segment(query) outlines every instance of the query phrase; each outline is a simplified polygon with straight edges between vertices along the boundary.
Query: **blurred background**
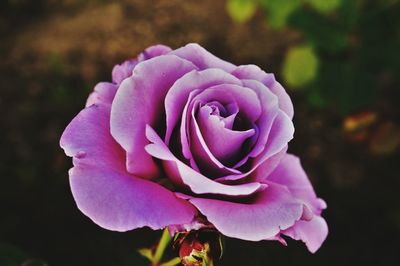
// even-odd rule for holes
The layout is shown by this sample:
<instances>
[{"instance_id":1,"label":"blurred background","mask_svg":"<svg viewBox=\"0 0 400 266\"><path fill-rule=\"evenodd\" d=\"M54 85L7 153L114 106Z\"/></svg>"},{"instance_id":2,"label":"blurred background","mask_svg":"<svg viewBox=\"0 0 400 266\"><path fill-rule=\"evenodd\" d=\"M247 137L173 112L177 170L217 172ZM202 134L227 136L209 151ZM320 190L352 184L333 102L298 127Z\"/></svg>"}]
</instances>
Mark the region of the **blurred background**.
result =
<instances>
[{"instance_id":1,"label":"blurred background","mask_svg":"<svg viewBox=\"0 0 400 266\"><path fill-rule=\"evenodd\" d=\"M69 265L149 265L136 252L137 248L151 246L162 233L144 229L123 233L106 231L95 225L78 210L69 189L67 171L71 166L71 160L65 156L58 143L62 130L82 108L89 93L97 82L110 80L112 67L125 59L136 55L148 46L159 43L177 48L189 42L197 42L218 56L236 64L257 64L268 72L274 72L292 98L295 106L295 137L290 146L290 152L300 156L318 195L327 201L328 209L323 213L331 229L328 239L315 255L310 254L302 243L288 240L288 248L276 242L257 243L228 239L221 265L400 265L399 239L400 229L400 1L394 0L183 0L125 0L116 2L104 0L1 0L0 5L0 212L0 266Z\"/></svg>"}]
</instances>

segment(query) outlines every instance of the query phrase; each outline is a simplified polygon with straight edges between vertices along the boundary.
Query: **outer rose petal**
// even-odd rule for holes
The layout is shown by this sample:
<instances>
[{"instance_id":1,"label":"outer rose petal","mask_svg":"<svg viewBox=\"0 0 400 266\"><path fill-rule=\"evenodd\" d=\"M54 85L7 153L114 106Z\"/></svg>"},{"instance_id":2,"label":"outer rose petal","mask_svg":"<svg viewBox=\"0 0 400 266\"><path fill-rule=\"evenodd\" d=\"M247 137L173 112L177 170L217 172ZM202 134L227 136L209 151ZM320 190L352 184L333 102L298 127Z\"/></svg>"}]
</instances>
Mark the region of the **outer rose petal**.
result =
<instances>
[{"instance_id":1,"label":"outer rose petal","mask_svg":"<svg viewBox=\"0 0 400 266\"><path fill-rule=\"evenodd\" d=\"M310 252L315 253L320 247L325 240L328 234L328 227L325 220L319 216L315 216L311 221L299 221L292 227L288 229L283 231L282 234L286 235L296 240L301 240L305 243L307 247Z\"/></svg>"},{"instance_id":2,"label":"outer rose petal","mask_svg":"<svg viewBox=\"0 0 400 266\"><path fill-rule=\"evenodd\" d=\"M171 48L168 47L163 45L156 45L148 48L143 52L135 59L129 59L118 65L115 65L112 71L112 81L117 84L119 84L126 78L130 77L135 66L139 63L143 61L147 60L151 58L165 54L171 51Z\"/></svg>"},{"instance_id":3,"label":"outer rose petal","mask_svg":"<svg viewBox=\"0 0 400 266\"><path fill-rule=\"evenodd\" d=\"M76 167L70 170L70 183L73 195L80 210L97 224L106 229L118 231L125 231L147 226L153 229L160 229L170 225L181 224L187 224L191 222L196 212L194 208L186 201L175 197L174 194L158 184L126 174L119 173L112 170L92 167Z\"/></svg>"},{"instance_id":4,"label":"outer rose petal","mask_svg":"<svg viewBox=\"0 0 400 266\"><path fill-rule=\"evenodd\" d=\"M70 182L73 195L80 210L96 223L105 228L111 230L124 231L146 226L156 229L171 225L190 223L195 213L195 209L185 201L177 198L173 193L154 183L127 174L124 165L124 154L121 148L110 135L109 124L110 105L92 105L79 113L68 126L61 137L60 144L68 156L74 156L74 168L70 170Z\"/></svg>"},{"instance_id":5,"label":"outer rose petal","mask_svg":"<svg viewBox=\"0 0 400 266\"><path fill-rule=\"evenodd\" d=\"M279 82L276 81L274 75L269 73L265 72L257 66L253 65L243 65L239 66L234 70L232 72L233 75L241 79L253 79L257 80L261 82L265 85L278 97L279 101L279 107L292 119L294 114L293 106L292 102L289 96Z\"/></svg>"},{"instance_id":6,"label":"outer rose petal","mask_svg":"<svg viewBox=\"0 0 400 266\"><path fill-rule=\"evenodd\" d=\"M159 44L157 45L151 46L146 49L140 54L139 53L138 59L140 62L143 61L162 55L164 55L172 51L173 50L169 47L164 45Z\"/></svg>"},{"instance_id":7,"label":"outer rose petal","mask_svg":"<svg viewBox=\"0 0 400 266\"><path fill-rule=\"evenodd\" d=\"M302 204L293 199L288 190L282 186L273 184L264 190L260 192L254 202L248 203L237 203L214 199L196 198L188 199L202 214L206 216L208 221L212 223L221 233L227 236L246 240L257 241L272 238L277 235L280 231L291 227L301 218L303 210Z\"/></svg>"},{"instance_id":8,"label":"outer rose petal","mask_svg":"<svg viewBox=\"0 0 400 266\"><path fill-rule=\"evenodd\" d=\"M136 59L130 59L120 63L122 64L115 65L112 71L112 81L118 85L125 79L128 77L130 77L134 68L138 63L138 60Z\"/></svg>"},{"instance_id":9,"label":"outer rose petal","mask_svg":"<svg viewBox=\"0 0 400 266\"><path fill-rule=\"evenodd\" d=\"M194 63L201 70L209 68L219 68L228 72L232 72L236 67L236 66L217 57L209 52L198 44L196 43L190 43L185 46L178 49L172 51L170 54L173 54L190 61Z\"/></svg>"},{"instance_id":10,"label":"outer rose petal","mask_svg":"<svg viewBox=\"0 0 400 266\"><path fill-rule=\"evenodd\" d=\"M86 107L87 107L93 104L97 104L101 103L106 104L111 104L118 88L115 84L107 82L100 82L95 86L94 90L89 96L86 103Z\"/></svg>"},{"instance_id":11,"label":"outer rose petal","mask_svg":"<svg viewBox=\"0 0 400 266\"><path fill-rule=\"evenodd\" d=\"M302 201L310 207L314 213L319 215L322 210L326 208L325 202L317 197L309 180L300 163L299 158L295 156L290 154L286 154L282 159L280 163L270 175L266 179L267 182L272 182L286 186L289 190L293 196Z\"/></svg>"},{"instance_id":12,"label":"outer rose petal","mask_svg":"<svg viewBox=\"0 0 400 266\"><path fill-rule=\"evenodd\" d=\"M120 172L124 167L124 152L116 142L110 137L109 130L110 105L100 104L94 104L81 111L71 122L64 131L60 140L60 145L68 156L74 157L73 162L75 166L82 165L89 165L95 167L108 167Z\"/></svg>"},{"instance_id":13,"label":"outer rose petal","mask_svg":"<svg viewBox=\"0 0 400 266\"><path fill-rule=\"evenodd\" d=\"M328 233L328 228L324 219L320 215L322 210L326 208L325 202L317 197L309 180L300 163L300 161L295 155L286 154L282 159L280 163L270 175L266 179L267 183L272 182L286 186L294 197L306 204L307 208L311 209L312 213L308 214L309 221L298 221L293 227L280 232L297 240L301 240L306 243L309 250L314 253L322 244L326 238Z\"/></svg>"},{"instance_id":14,"label":"outer rose petal","mask_svg":"<svg viewBox=\"0 0 400 266\"><path fill-rule=\"evenodd\" d=\"M278 96L279 100L279 106L281 110L282 110L292 119L294 115L294 109L293 104L289 96L283 87L279 82L275 80L275 82L269 87L274 94Z\"/></svg>"},{"instance_id":15,"label":"outer rose petal","mask_svg":"<svg viewBox=\"0 0 400 266\"><path fill-rule=\"evenodd\" d=\"M185 74L197 68L190 62L173 55L162 55L142 62L135 67L133 75L122 82L118 90L112 105L111 118L111 133L116 140L127 152L127 168L129 172L138 176L148 178L152 178L158 176L158 167L150 156L145 152L144 147L148 142L145 135L145 125L149 124L153 126L162 118L165 95L175 81Z\"/></svg>"}]
</instances>

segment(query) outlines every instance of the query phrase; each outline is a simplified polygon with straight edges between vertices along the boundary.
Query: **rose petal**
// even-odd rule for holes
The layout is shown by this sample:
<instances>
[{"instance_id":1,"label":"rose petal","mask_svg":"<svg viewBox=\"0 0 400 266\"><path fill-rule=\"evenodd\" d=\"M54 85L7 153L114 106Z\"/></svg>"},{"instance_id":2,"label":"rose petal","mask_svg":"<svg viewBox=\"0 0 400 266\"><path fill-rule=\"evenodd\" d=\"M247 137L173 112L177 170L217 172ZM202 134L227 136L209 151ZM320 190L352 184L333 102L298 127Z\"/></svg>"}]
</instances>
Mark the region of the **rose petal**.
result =
<instances>
[{"instance_id":1,"label":"rose petal","mask_svg":"<svg viewBox=\"0 0 400 266\"><path fill-rule=\"evenodd\" d=\"M197 89L191 92L190 93L187 102L184 107L182 115L181 123L180 128L180 141L182 149L182 155L183 155L185 159L189 160L190 166L194 169L199 172L199 169L196 163L193 158L192 153L190 146L191 146L189 133L190 133L189 129L190 125L190 117L189 106L193 106L192 102L194 97L199 93L200 93L200 89Z\"/></svg>"},{"instance_id":2,"label":"rose petal","mask_svg":"<svg viewBox=\"0 0 400 266\"><path fill-rule=\"evenodd\" d=\"M163 45L156 45L148 48L143 52L136 58L127 60L120 64L115 66L114 67L112 71L112 81L117 84L119 85L123 80L132 75L132 72L134 68L138 63L149 59L158 56L166 54L172 50L168 47Z\"/></svg>"},{"instance_id":3,"label":"rose petal","mask_svg":"<svg viewBox=\"0 0 400 266\"><path fill-rule=\"evenodd\" d=\"M252 180L255 180L259 182L265 182L268 177L275 169L280 163L282 159L285 155L287 151L288 147L289 146L286 146L279 152L272 156L268 159L266 160L257 167L252 175Z\"/></svg>"},{"instance_id":4,"label":"rose petal","mask_svg":"<svg viewBox=\"0 0 400 266\"><path fill-rule=\"evenodd\" d=\"M99 82L94 88L94 90L89 96L86 103L86 107L87 107L93 104L97 104L101 103L106 104L111 104L113 100L117 90L117 86L115 84L107 82Z\"/></svg>"},{"instance_id":5,"label":"rose petal","mask_svg":"<svg viewBox=\"0 0 400 266\"><path fill-rule=\"evenodd\" d=\"M258 182L265 183L267 175L271 173L277 166L280 162L282 158L285 154L287 150L287 146L280 151L264 161L260 164L256 164L251 167L250 170L241 174L235 175L229 175L225 176L215 179L215 181L220 182L233 181L248 177L250 179L249 180Z\"/></svg>"},{"instance_id":6,"label":"rose petal","mask_svg":"<svg viewBox=\"0 0 400 266\"><path fill-rule=\"evenodd\" d=\"M178 49L172 51L170 54L173 54L190 61L194 63L201 70L209 68L218 68L230 72L234 70L236 66L217 57L209 52L198 44L196 43L190 43L185 46Z\"/></svg>"},{"instance_id":7,"label":"rose petal","mask_svg":"<svg viewBox=\"0 0 400 266\"><path fill-rule=\"evenodd\" d=\"M265 85L278 97L279 101L279 105L280 109L284 111L290 118L293 118L294 111L292 102L289 96L285 90L280 83L276 81L274 75L263 71L258 66L254 65L243 65L239 66L231 72L233 75L241 79L252 79L257 80L261 82Z\"/></svg>"},{"instance_id":8,"label":"rose petal","mask_svg":"<svg viewBox=\"0 0 400 266\"><path fill-rule=\"evenodd\" d=\"M115 84L119 85L123 80L132 75L132 72L134 68L138 63L138 60L135 58L131 59L130 59L123 62L121 64L115 65L112 71L112 80Z\"/></svg>"},{"instance_id":9,"label":"rose petal","mask_svg":"<svg viewBox=\"0 0 400 266\"><path fill-rule=\"evenodd\" d=\"M179 184L186 184L195 194L218 194L230 196L243 196L252 194L265 188L265 185L257 182L251 182L239 185L227 185L216 182L204 176L182 162L173 155L165 144L153 129L149 125L146 128L146 135L151 144L148 144L145 148L148 153L153 156L164 161L168 161L169 162L164 162L167 167L165 169L171 179L172 180Z\"/></svg>"},{"instance_id":10,"label":"rose petal","mask_svg":"<svg viewBox=\"0 0 400 266\"><path fill-rule=\"evenodd\" d=\"M273 124L273 122L278 113L278 99L276 95L271 92L265 85L258 81L254 80L242 80L243 85L254 90L257 94L260 100L262 110L259 118L256 123L257 123L258 136L250 152L241 159L233 168L238 168L245 164L248 161L249 157L254 157L258 156L261 152L265 150L265 147L268 140L269 133ZM220 179L221 180L230 180L239 179L242 177L227 176Z\"/></svg>"},{"instance_id":11,"label":"rose petal","mask_svg":"<svg viewBox=\"0 0 400 266\"><path fill-rule=\"evenodd\" d=\"M294 109L293 104L289 96L286 91L281 84L277 81L275 81L270 87L269 85L270 90L279 98L279 106L281 110L282 110L292 119L294 115Z\"/></svg>"},{"instance_id":12,"label":"rose petal","mask_svg":"<svg viewBox=\"0 0 400 266\"><path fill-rule=\"evenodd\" d=\"M206 142L203 136L201 129L196 120L194 113L195 107L192 110L192 116L190 122L190 128L189 132L190 136L190 151L193 158L202 171L207 177L212 178L223 175L236 174L242 173L238 170L228 167L219 160L211 150L209 145ZM227 142L225 138L225 142L233 145L227 145L231 152L234 146L235 149L237 147L234 145L239 145L239 143L233 143L233 139ZM223 132L216 132L215 128L214 132L210 132L210 139L215 134L223 135L227 138L227 134L223 134ZM219 143L213 142L212 145L219 145ZM208 130L202 127L203 131ZM216 146L215 146L212 148L221 148ZM223 137L220 141L224 141ZM253 132L249 132L254 134L254 129ZM234 131L228 130L232 132Z\"/></svg>"},{"instance_id":13,"label":"rose petal","mask_svg":"<svg viewBox=\"0 0 400 266\"><path fill-rule=\"evenodd\" d=\"M249 65L241 65L236 67L231 73L231 74L240 79L247 79L256 80L261 82L268 87L272 85L275 81L274 74L270 73L267 73L257 66L252 64L247 64Z\"/></svg>"},{"instance_id":14,"label":"rose petal","mask_svg":"<svg viewBox=\"0 0 400 266\"><path fill-rule=\"evenodd\" d=\"M310 221L297 221L295 225L288 229L283 231L282 234L286 235L296 240L301 240L305 243L307 247L310 252L314 253L320 248L322 244L325 240L328 234L328 227L325 220L321 217L317 216L313 216L315 217Z\"/></svg>"},{"instance_id":15,"label":"rose petal","mask_svg":"<svg viewBox=\"0 0 400 266\"><path fill-rule=\"evenodd\" d=\"M190 165L195 169L198 169L191 152L191 144L187 134L190 132L190 123L187 123L191 120L190 116L195 102L198 101L205 103L217 101L225 105L228 105L234 103L238 106L241 115L245 117L243 118L250 123L254 122L259 118L261 111L260 103L256 93L251 89L232 84L220 84L208 88L202 91L199 89L194 90L190 93L182 114L182 120L180 128L180 136L183 156L190 161ZM226 168L216 161L218 161L206 150L203 151L207 153L210 160L208 160L218 167L215 169L223 169L232 172L231 170Z\"/></svg>"},{"instance_id":16,"label":"rose petal","mask_svg":"<svg viewBox=\"0 0 400 266\"><path fill-rule=\"evenodd\" d=\"M261 82L254 80L242 80L244 86L250 88L256 92L260 101L262 110L259 118L256 122L259 129L259 136L256 143L251 151L248 156L253 157L253 158L260 154L265 148L265 146L268 140L270 131L274 120L278 113L278 98L264 86Z\"/></svg>"},{"instance_id":17,"label":"rose petal","mask_svg":"<svg viewBox=\"0 0 400 266\"><path fill-rule=\"evenodd\" d=\"M139 62L147 60L158 56L167 54L173 50L169 47L164 45L159 44L157 45L151 46L144 50L138 57Z\"/></svg>"},{"instance_id":18,"label":"rose petal","mask_svg":"<svg viewBox=\"0 0 400 266\"><path fill-rule=\"evenodd\" d=\"M70 170L70 183L72 192L79 209L96 223L102 227L110 230L121 231L125 231L147 226L153 229L160 229L170 225L181 224L187 224L191 222L196 212L194 208L187 202L174 196L172 192L155 183L126 174L97 167L75 167Z\"/></svg>"},{"instance_id":19,"label":"rose petal","mask_svg":"<svg viewBox=\"0 0 400 266\"><path fill-rule=\"evenodd\" d=\"M110 134L109 125L110 105L90 105L79 113L68 126L61 137L60 144L68 156L73 156L75 167L70 170L70 182L73 195L80 210L96 223L105 228L110 230L125 231L145 226L155 229L159 229L169 225L190 223L196 211L192 206L185 201L174 196L174 194L159 185L127 174L125 170L123 150L114 140Z\"/></svg>"},{"instance_id":20,"label":"rose petal","mask_svg":"<svg viewBox=\"0 0 400 266\"><path fill-rule=\"evenodd\" d=\"M302 204L294 200L286 188L278 185L272 185L258 193L257 197L253 202L247 203L237 203L214 199L196 198L188 199L202 214L206 216L208 221L212 223L221 233L227 236L245 240L258 241L276 236L280 231L291 227L301 218L303 209Z\"/></svg>"},{"instance_id":21,"label":"rose petal","mask_svg":"<svg viewBox=\"0 0 400 266\"><path fill-rule=\"evenodd\" d=\"M195 90L201 91L209 87L221 84L232 84L241 85L240 80L220 69L208 69L200 71L193 71L186 74L174 83L174 84L168 92L165 99L166 122L167 126L165 138L167 145L169 144L170 138L173 131L182 115L184 107L188 100L190 93Z\"/></svg>"},{"instance_id":22,"label":"rose petal","mask_svg":"<svg viewBox=\"0 0 400 266\"><path fill-rule=\"evenodd\" d=\"M153 126L157 126L157 122L162 123L163 111L163 103L167 92L175 81L185 74L196 68L192 63L172 55L162 55L140 63L134 68L134 75L124 80L120 86L113 102L111 114L111 133L116 140L127 152L127 168L129 172L138 176L148 178L156 177L158 174L158 167L149 155L145 152L144 147L148 142L145 136L145 126L147 123Z\"/></svg>"},{"instance_id":23,"label":"rose petal","mask_svg":"<svg viewBox=\"0 0 400 266\"><path fill-rule=\"evenodd\" d=\"M120 169L124 169L124 152L116 142L110 136L109 131L110 105L100 104L93 104L83 110L72 120L63 133L60 140L60 145L68 156L74 157L73 162L75 166L80 165L86 165L112 168L116 171L120 171Z\"/></svg>"},{"instance_id":24,"label":"rose petal","mask_svg":"<svg viewBox=\"0 0 400 266\"><path fill-rule=\"evenodd\" d=\"M279 110L277 115L274 120L271 128L269 132L268 138L267 142L263 151L260 155L255 158L254 163L254 167L257 167L267 159L276 154L286 147L288 143L293 137L294 132L294 128L293 124L291 120L283 111Z\"/></svg>"},{"instance_id":25,"label":"rose petal","mask_svg":"<svg viewBox=\"0 0 400 266\"><path fill-rule=\"evenodd\" d=\"M248 176L256 170L261 164L266 163L273 165L278 161L284 153L282 150L287 149L287 145L289 141L293 138L294 129L292 121L289 118L283 111L279 110L277 115L274 120L273 124L271 128L267 143L263 152L252 161L252 165L248 171L241 174L224 176L215 180L219 182L230 180L238 180L244 178ZM256 178L256 180L261 180L260 178Z\"/></svg>"},{"instance_id":26,"label":"rose petal","mask_svg":"<svg viewBox=\"0 0 400 266\"><path fill-rule=\"evenodd\" d=\"M204 139L205 143L210 150L213 155L221 162L225 164L232 160L240 151L242 146L247 139L251 137L255 134L255 130L251 129L240 131L233 130L225 127L225 123L216 116L211 114L212 111L210 107L205 106L199 109L197 119L193 119L194 117L194 113L192 113L192 118L195 124L197 120L198 127L201 132L201 135Z\"/></svg>"},{"instance_id":27,"label":"rose petal","mask_svg":"<svg viewBox=\"0 0 400 266\"><path fill-rule=\"evenodd\" d=\"M202 91L198 91L195 95L192 91L193 97L191 101L191 98L187 109L191 111L195 102L197 101L205 104L209 102L216 101L224 105L228 105L233 103L237 105L240 114L246 122L250 123L254 123L260 117L261 113L261 107L260 100L257 95L252 89L237 85L233 84L220 84L208 88ZM190 112L186 115L190 117ZM183 116L182 119L186 119Z\"/></svg>"},{"instance_id":28,"label":"rose petal","mask_svg":"<svg viewBox=\"0 0 400 266\"><path fill-rule=\"evenodd\" d=\"M275 168L273 172L266 177L266 182L272 182L286 186L289 190L293 196L305 203L315 214L319 215L322 210L326 208L325 202L321 199L317 198L313 188L309 180L300 163L299 158L295 156L290 154L286 154L281 160L279 165Z\"/></svg>"},{"instance_id":29,"label":"rose petal","mask_svg":"<svg viewBox=\"0 0 400 266\"><path fill-rule=\"evenodd\" d=\"M273 182L287 187L291 194L297 199L305 204L305 209L311 208L309 210L303 213L303 220L299 221L292 227L286 230L282 231L282 233L295 239L304 241L312 254L319 248L326 238L328 233L328 228L324 219L320 215L322 210L326 208L326 203L317 197L309 180L301 165L298 157L287 153L282 159L280 163L270 175L265 179L268 183ZM307 212L313 212L308 214Z\"/></svg>"},{"instance_id":30,"label":"rose petal","mask_svg":"<svg viewBox=\"0 0 400 266\"><path fill-rule=\"evenodd\" d=\"M209 165L209 169L214 169L215 175L225 175L231 173L238 174L240 171L225 166L220 162L215 157L210 151L201 136L200 129L193 124L194 119L190 116L196 102L206 103L216 101L224 105L236 104L245 120L251 123L257 120L261 113L260 103L256 93L251 89L232 84L222 84L210 87L202 91L195 90L190 93L182 115L182 121L180 129L181 144L184 157L189 160L193 168L198 169L196 159L202 162L202 165ZM198 158L193 157L192 151L197 152ZM188 133L193 139L189 139ZM197 142L192 145L191 141Z\"/></svg>"}]
</instances>

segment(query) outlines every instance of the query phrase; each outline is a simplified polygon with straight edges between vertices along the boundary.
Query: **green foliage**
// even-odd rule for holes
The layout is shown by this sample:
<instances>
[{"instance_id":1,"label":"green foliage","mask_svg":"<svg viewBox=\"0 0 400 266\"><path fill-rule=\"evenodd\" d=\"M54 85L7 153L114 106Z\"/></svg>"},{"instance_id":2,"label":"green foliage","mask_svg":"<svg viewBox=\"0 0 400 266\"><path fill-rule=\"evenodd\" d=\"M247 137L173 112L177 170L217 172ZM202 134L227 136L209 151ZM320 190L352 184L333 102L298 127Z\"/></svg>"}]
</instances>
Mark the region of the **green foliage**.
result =
<instances>
[{"instance_id":1,"label":"green foliage","mask_svg":"<svg viewBox=\"0 0 400 266\"><path fill-rule=\"evenodd\" d=\"M316 10L322 13L328 13L333 11L336 9L341 5L342 1L343 0L304 0L305 2L311 6Z\"/></svg>"},{"instance_id":2,"label":"green foliage","mask_svg":"<svg viewBox=\"0 0 400 266\"><path fill-rule=\"evenodd\" d=\"M308 89L307 99L310 105L314 107L319 108L326 106L327 102L325 98L321 93L321 89L320 91L319 87L315 86L315 84L311 84L309 88Z\"/></svg>"},{"instance_id":3,"label":"green foliage","mask_svg":"<svg viewBox=\"0 0 400 266\"><path fill-rule=\"evenodd\" d=\"M400 1L396 0L369 1L364 0L257 0L265 12L268 26L275 29L288 27L301 33L305 44L288 50L283 63L282 70L285 83L294 89L301 88L306 89L307 99L312 106L319 107L331 106L336 108L343 114L359 109L371 103L376 98L379 87L383 80L395 77L396 73L400 73L400 54L397 49L400 45L400 16Z\"/></svg>"},{"instance_id":4,"label":"green foliage","mask_svg":"<svg viewBox=\"0 0 400 266\"><path fill-rule=\"evenodd\" d=\"M143 248L138 250L138 253L142 256L148 259L151 263L151 265L170 266L174 266L180 264L181 260L179 257L175 257L163 263L161 263L162 258L163 259L165 251L172 239L169 232L167 228L165 228L163 232L160 240L154 252L151 248Z\"/></svg>"},{"instance_id":5,"label":"green foliage","mask_svg":"<svg viewBox=\"0 0 400 266\"><path fill-rule=\"evenodd\" d=\"M267 19L268 25L272 28L279 29L283 27L287 24L289 17L301 4L300 0L260 0L261 4L265 10L267 14Z\"/></svg>"},{"instance_id":6,"label":"green foliage","mask_svg":"<svg viewBox=\"0 0 400 266\"><path fill-rule=\"evenodd\" d=\"M363 66L337 60L337 61L326 62L321 65L319 78L316 83L318 87L321 97L329 104L336 107L342 114L346 114L370 103L376 97L376 85L374 84L374 80L372 76L365 75L366 71Z\"/></svg>"},{"instance_id":7,"label":"green foliage","mask_svg":"<svg viewBox=\"0 0 400 266\"><path fill-rule=\"evenodd\" d=\"M319 63L318 58L315 53L312 47L308 46L300 46L291 48L286 55L283 66L283 75L287 83L294 88L302 87L314 80L317 74L318 67Z\"/></svg>"},{"instance_id":8,"label":"green foliage","mask_svg":"<svg viewBox=\"0 0 400 266\"><path fill-rule=\"evenodd\" d=\"M347 32L343 26L337 23L337 21L330 18L314 12L301 10L298 10L293 16L291 20L291 24L302 33L307 41L312 44L315 48L330 52L338 52L342 50L346 47L348 43L348 39Z\"/></svg>"},{"instance_id":9,"label":"green foliage","mask_svg":"<svg viewBox=\"0 0 400 266\"><path fill-rule=\"evenodd\" d=\"M256 10L257 4L254 0L228 0L226 3L226 8L228 13L234 21L239 23L243 23L249 20L254 14Z\"/></svg>"}]
</instances>

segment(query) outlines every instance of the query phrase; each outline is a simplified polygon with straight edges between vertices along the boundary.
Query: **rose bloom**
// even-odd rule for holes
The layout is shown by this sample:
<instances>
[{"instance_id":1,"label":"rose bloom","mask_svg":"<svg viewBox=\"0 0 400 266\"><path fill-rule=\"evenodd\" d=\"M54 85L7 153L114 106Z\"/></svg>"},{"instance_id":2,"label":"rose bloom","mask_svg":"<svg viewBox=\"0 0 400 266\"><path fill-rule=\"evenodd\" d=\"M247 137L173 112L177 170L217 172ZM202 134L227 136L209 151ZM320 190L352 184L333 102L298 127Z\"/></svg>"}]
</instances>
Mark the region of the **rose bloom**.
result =
<instances>
[{"instance_id":1,"label":"rose bloom","mask_svg":"<svg viewBox=\"0 0 400 266\"><path fill-rule=\"evenodd\" d=\"M78 208L98 225L109 230L124 231L147 226L153 229L169 228L171 232L199 229L203 227L214 228L224 235L249 241L276 240L285 243L282 234L303 241L311 252L315 252L326 238L328 231L326 222L320 215L327 204L316 196L312 186L297 157L287 153L288 142L293 138L293 105L288 95L272 74L267 73L254 65L234 65L216 57L197 44L190 44L175 50L159 45L148 48L136 58L115 66L112 72L112 82L100 82L89 96L86 106L69 124L61 137L60 144L67 155L73 157L73 167L69 172L71 189Z\"/></svg>"}]
</instances>

